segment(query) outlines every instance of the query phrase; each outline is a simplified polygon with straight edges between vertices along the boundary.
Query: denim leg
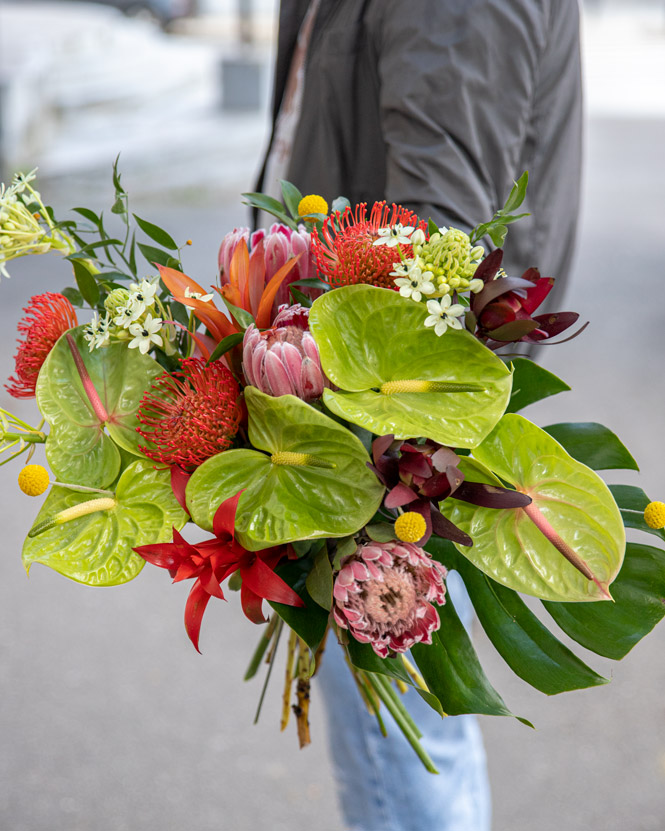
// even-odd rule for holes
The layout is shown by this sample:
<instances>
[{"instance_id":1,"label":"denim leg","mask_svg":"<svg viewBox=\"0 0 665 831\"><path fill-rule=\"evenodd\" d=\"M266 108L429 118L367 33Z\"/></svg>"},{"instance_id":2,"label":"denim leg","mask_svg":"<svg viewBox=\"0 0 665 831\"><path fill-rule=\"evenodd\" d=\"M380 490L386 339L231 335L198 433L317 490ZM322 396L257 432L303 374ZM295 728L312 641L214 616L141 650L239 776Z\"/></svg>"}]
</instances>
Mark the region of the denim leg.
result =
<instances>
[{"instance_id":1,"label":"denim leg","mask_svg":"<svg viewBox=\"0 0 665 831\"><path fill-rule=\"evenodd\" d=\"M413 690L407 692L404 701L423 735L422 743L439 771L438 776L428 773L388 714L383 715L389 735L384 739L377 726L376 719L369 715L346 665L341 648L332 640L327 648L318 678L324 701L328 723L328 739L337 782L341 810L350 831L490 831L490 802L484 750L478 724L473 716L448 717L442 720ZM460 617L468 629L473 610L457 573L451 573L448 580L448 589Z\"/></svg>"}]
</instances>

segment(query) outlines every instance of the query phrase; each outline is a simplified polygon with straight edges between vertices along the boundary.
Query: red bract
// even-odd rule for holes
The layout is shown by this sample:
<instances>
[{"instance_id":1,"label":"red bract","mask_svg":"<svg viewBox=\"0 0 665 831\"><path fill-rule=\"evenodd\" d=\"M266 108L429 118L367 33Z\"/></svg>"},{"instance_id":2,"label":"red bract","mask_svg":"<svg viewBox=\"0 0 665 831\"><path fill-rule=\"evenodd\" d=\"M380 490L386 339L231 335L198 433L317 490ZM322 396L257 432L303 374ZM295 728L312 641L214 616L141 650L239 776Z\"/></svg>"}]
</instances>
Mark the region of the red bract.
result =
<instances>
[{"instance_id":1,"label":"red bract","mask_svg":"<svg viewBox=\"0 0 665 831\"><path fill-rule=\"evenodd\" d=\"M215 514L213 521L214 538L195 544L188 543L174 527L172 543L162 543L143 546L133 549L148 562L170 571L174 582L190 579L195 579L185 607L185 629L195 648L200 652L198 644L202 618L211 596L224 599L221 582L239 570L241 579L241 602L244 613L254 623L266 622L261 609L263 599L293 606L305 606L302 600L273 570L287 552L284 546L253 552L247 551L235 539L235 517L241 492L221 503Z\"/></svg>"},{"instance_id":2,"label":"red bract","mask_svg":"<svg viewBox=\"0 0 665 831\"><path fill-rule=\"evenodd\" d=\"M470 320L471 326L477 326L475 334L490 348L497 349L506 344L515 342L538 343L560 334L574 324L580 316L573 312L560 312L533 316L533 312L544 302L554 285L554 278L542 278L537 268L529 268L520 278L508 277L497 277L503 256L502 249L497 249L490 254L477 269L475 276L484 281L485 287L478 293L472 296ZM574 336L580 333L581 328Z\"/></svg>"},{"instance_id":3,"label":"red bract","mask_svg":"<svg viewBox=\"0 0 665 831\"><path fill-rule=\"evenodd\" d=\"M393 277L389 274L400 259L396 248L384 245L374 246L374 241L380 238L377 230L398 224L419 227L426 233L426 223L409 210L394 204L389 206L384 202L376 202L372 208L367 220L367 203L360 203L353 211L349 206L341 215L338 211L324 221L321 233L315 230L312 245L318 268L333 288L362 283L396 290ZM412 245L400 245L403 256L408 258L413 256Z\"/></svg>"},{"instance_id":4,"label":"red bract","mask_svg":"<svg viewBox=\"0 0 665 831\"><path fill-rule=\"evenodd\" d=\"M137 417L142 426L137 432L152 444L140 448L150 459L170 465L178 465L185 469L191 469L230 446L239 427L240 411L238 405L239 387L230 371L220 361L207 365L205 360L198 358L184 360L180 370L173 373L166 372L157 378L150 391L145 393L139 406Z\"/></svg>"},{"instance_id":5,"label":"red bract","mask_svg":"<svg viewBox=\"0 0 665 831\"><path fill-rule=\"evenodd\" d=\"M18 325L18 332L24 339L18 341L19 345L15 358L15 376L11 377L5 386L10 395L16 398L25 398L34 397L36 384L40 369L51 350L62 334L78 325L75 310L67 298L58 293L46 293L31 298L28 306L23 310L27 313Z\"/></svg>"}]
</instances>

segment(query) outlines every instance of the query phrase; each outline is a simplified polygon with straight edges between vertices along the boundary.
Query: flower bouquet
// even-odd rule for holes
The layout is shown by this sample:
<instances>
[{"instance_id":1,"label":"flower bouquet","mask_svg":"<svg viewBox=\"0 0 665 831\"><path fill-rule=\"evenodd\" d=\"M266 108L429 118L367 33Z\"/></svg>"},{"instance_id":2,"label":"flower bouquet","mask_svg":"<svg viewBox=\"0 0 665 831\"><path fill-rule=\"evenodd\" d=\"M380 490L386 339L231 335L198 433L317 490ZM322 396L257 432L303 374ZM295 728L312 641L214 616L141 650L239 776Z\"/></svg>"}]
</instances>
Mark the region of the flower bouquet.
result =
<instances>
[{"instance_id":1,"label":"flower bouquet","mask_svg":"<svg viewBox=\"0 0 665 831\"><path fill-rule=\"evenodd\" d=\"M34 187L34 174L19 176L0 192L0 272L15 257L56 252L72 262L73 285L32 298L20 323L15 372L6 387L15 398L35 397L42 422L34 426L2 410L2 464L25 455L18 485L29 496L47 495L22 549L26 569L38 562L89 586L113 586L132 580L148 562L191 586L185 605L185 631L198 651L202 620L208 601L238 590L244 615L263 627L245 677L285 660L282 728L294 710L301 746L309 743L309 687L331 638L340 641L361 697L383 727L387 710L429 770L435 771L400 695L410 685L440 714L512 714L487 679L445 588L449 570L460 573L480 622L504 661L525 681L547 695L606 683L538 618L519 595L538 597L556 626L586 649L618 661L664 616L665 554L658 546L626 542L625 527L665 538L665 507L634 486L606 485L596 470L638 468L630 453L610 430L596 423L564 423L541 428L519 415L520 409L569 387L514 347L531 348L569 331L579 317L572 312L536 313L554 284L532 267L519 277L502 270L502 242L526 195L527 173L517 181L503 208L469 233L428 222L400 206L332 204L283 182L283 203L261 194L245 194L248 205L272 213L277 221L266 231L233 230L220 244L218 285L206 288L182 272L179 244L163 229L133 214L115 165L113 213L122 233L112 237L100 214L76 207L76 219L59 221ZM200 542L187 539L189 522L209 535ZM47 467L31 460L42 449Z\"/></svg>"}]
</instances>

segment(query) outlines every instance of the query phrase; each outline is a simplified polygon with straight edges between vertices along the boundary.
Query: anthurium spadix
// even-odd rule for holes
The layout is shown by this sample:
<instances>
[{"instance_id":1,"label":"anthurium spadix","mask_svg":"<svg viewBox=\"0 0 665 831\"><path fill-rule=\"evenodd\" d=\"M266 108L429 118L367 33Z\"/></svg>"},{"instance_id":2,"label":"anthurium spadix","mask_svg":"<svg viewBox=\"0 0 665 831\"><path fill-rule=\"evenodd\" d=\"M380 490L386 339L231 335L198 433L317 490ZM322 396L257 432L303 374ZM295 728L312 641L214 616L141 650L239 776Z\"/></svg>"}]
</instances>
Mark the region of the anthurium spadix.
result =
<instances>
[{"instance_id":1,"label":"anthurium spadix","mask_svg":"<svg viewBox=\"0 0 665 831\"><path fill-rule=\"evenodd\" d=\"M518 591L552 601L586 601L611 599L610 585L621 569L625 548L625 531L620 512L608 487L594 471L571 457L555 439L523 417L507 413L483 443L473 450L473 459L460 461L460 469L476 481L499 484L493 474L532 498L527 507L504 510L484 508L449 498L441 506L442 513L474 539L473 548L458 547L459 551L481 570L498 582Z\"/></svg>"},{"instance_id":2,"label":"anthurium spadix","mask_svg":"<svg viewBox=\"0 0 665 831\"><path fill-rule=\"evenodd\" d=\"M337 289L317 299L310 310L309 326L318 347L324 373L339 390L324 390L323 401L333 413L378 435L393 434L398 440L425 436L444 445L473 448L492 430L505 410L510 396L512 376L506 365L466 331L451 329L440 338L423 325L428 315L426 307L389 290L366 285L354 285Z\"/></svg>"},{"instance_id":3,"label":"anthurium spadix","mask_svg":"<svg viewBox=\"0 0 665 831\"><path fill-rule=\"evenodd\" d=\"M367 466L369 457L360 440L346 428L294 396L271 397L248 385L244 390L249 418L249 439L253 448L227 450L205 461L192 475L186 490L188 508L195 523L206 530L212 530L215 512L223 501L242 490L235 519L235 536L245 549L255 551L293 541L329 537L342 537L356 532L371 520L380 504L385 489Z\"/></svg>"},{"instance_id":4,"label":"anthurium spadix","mask_svg":"<svg viewBox=\"0 0 665 831\"><path fill-rule=\"evenodd\" d=\"M121 458L119 447L137 456L143 456L137 446L145 442L135 430L139 426L136 415L143 394L163 371L157 362L120 342L90 352L84 337L84 327L79 327L62 336L48 356L41 369L36 388L37 404L50 428L46 443L46 457L53 472L60 481L101 488L111 485L120 472Z\"/></svg>"}]
</instances>

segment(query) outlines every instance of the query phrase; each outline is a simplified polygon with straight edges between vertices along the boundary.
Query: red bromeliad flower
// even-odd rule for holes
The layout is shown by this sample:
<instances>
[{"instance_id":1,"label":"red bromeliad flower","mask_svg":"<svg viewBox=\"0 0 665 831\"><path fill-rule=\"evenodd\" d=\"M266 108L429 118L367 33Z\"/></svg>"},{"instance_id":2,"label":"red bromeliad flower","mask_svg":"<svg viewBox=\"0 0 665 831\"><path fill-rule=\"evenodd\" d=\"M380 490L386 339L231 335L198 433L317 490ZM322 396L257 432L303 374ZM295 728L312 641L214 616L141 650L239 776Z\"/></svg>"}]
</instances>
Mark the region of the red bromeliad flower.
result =
<instances>
[{"instance_id":1,"label":"red bromeliad flower","mask_svg":"<svg viewBox=\"0 0 665 831\"><path fill-rule=\"evenodd\" d=\"M239 570L241 579L241 602L244 613L254 623L266 622L261 609L263 599L293 606L304 606L303 600L273 571L287 551L283 546L255 552L246 551L235 539L235 517L241 492L221 503L216 512L213 521L214 538L195 544L189 543L173 528L173 542L143 546L133 549L149 563L170 570L175 583L187 579L195 579L186 604L185 613L185 628L195 648L200 652L198 645L202 618L211 596L224 599L221 582Z\"/></svg>"},{"instance_id":2,"label":"red bromeliad flower","mask_svg":"<svg viewBox=\"0 0 665 831\"><path fill-rule=\"evenodd\" d=\"M39 372L46 358L57 341L66 331L77 326L78 322L74 308L67 298L58 293L46 293L32 297L28 306L24 310L27 315L18 323L18 332L24 336L19 345L15 358L15 374L5 386L10 395L16 398L25 398L34 397L36 384Z\"/></svg>"},{"instance_id":3,"label":"red bromeliad flower","mask_svg":"<svg viewBox=\"0 0 665 831\"><path fill-rule=\"evenodd\" d=\"M324 221L321 233L315 230L312 245L318 268L333 288L362 283L392 289L397 289L390 273L400 258L395 248L383 245L373 245L374 241L380 238L379 229L398 224L419 227L426 233L428 225L409 210L394 204L389 206L384 202L376 202L371 210L369 219L366 218L366 203L358 204L353 212L349 206L341 215L338 211ZM404 257L413 257L412 245L405 244L400 246Z\"/></svg>"},{"instance_id":4,"label":"red bromeliad flower","mask_svg":"<svg viewBox=\"0 0 665 831\"><path fill-rule=\"evenodd\" d=\"M212 456L227 449L231 444L238 429L241 413L238 403L239 387L230 371L219 361L207 365L203 358L191 358L183 361L181 369L174 373L166 372L157 378L151 389L144 394L137 416L143 427L137 429L141 436L152 444L140 448L148 457L156 461L190 470Z\"/></svg>"}]
</instances>

